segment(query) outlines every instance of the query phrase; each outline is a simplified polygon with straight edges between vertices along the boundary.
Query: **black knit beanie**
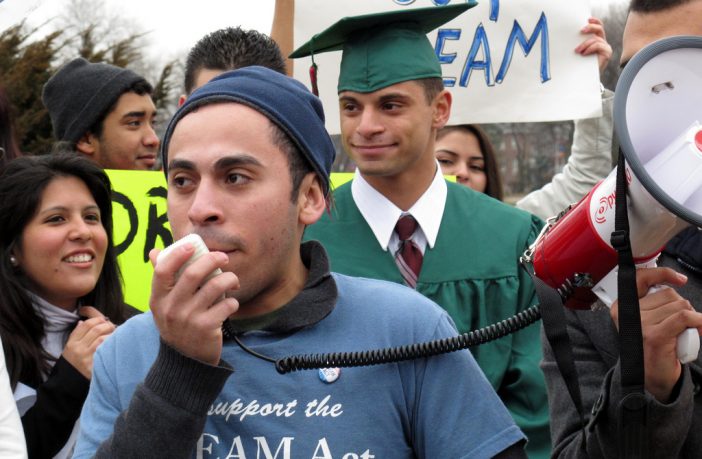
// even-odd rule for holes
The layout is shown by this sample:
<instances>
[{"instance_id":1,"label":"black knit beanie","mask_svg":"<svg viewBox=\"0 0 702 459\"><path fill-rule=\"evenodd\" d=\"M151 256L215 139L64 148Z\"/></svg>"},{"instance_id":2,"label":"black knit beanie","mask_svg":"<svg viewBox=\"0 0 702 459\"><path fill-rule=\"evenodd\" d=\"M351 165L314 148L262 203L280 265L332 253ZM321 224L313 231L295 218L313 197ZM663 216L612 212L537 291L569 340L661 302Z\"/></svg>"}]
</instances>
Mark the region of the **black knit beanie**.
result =
<instances>
[{"instance_id":1,"label":"black knit beanie","mask_svg":"<svg viewBox=\"0 0 702 459\"><path fill-rule=\"evenodd\" d=\"M75 143L94 125L129 87L145 79L130 70L103 63L91 63L82 58L76 58L60 68L48 81L43 87L42 100L48 111L52 122L54 135L58 140Z\"/></svg>"}]
</instances>

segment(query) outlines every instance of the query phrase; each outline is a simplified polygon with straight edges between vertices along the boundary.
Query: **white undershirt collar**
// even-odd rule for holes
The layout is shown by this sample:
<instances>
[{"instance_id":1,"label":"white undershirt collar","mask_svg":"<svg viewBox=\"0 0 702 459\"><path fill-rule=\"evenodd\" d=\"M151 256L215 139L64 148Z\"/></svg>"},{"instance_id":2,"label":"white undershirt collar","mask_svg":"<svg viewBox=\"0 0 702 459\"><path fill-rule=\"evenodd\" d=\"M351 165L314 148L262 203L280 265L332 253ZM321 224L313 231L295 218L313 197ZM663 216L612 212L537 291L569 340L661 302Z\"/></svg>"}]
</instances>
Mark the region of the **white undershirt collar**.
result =
<instances>
[{"instance_id":1,"label":"white undershirt collar","mask_svg":"<svg viewBox=\"0 0 702 459\"><path fill-rule=\"evenodd\" d=\"M369 225L383 250L390 249L393 254L399 244L399 239L393 231L398 219L405 214L411 214L417 221L419 226L412 239L424 253L427 244L432 249L437 239L446 201L447 191L447 186L439 165L436 161L436 172L433 180L429 187L408 211L404 212L367 182L357 169L351 185L352 196L360 212Z\"/></svg>"}]
</instances>

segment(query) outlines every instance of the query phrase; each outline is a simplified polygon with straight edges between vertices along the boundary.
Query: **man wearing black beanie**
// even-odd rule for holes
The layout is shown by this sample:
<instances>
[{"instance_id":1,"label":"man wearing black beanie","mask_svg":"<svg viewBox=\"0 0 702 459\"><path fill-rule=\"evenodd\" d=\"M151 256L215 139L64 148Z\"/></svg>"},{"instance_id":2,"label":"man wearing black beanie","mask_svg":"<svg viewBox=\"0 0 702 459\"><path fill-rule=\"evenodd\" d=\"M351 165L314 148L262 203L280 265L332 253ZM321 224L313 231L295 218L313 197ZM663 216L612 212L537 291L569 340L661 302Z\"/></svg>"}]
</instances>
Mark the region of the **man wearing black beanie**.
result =
<instances>
[{"instance_id":1,"label":"man wearing black beanie","mask_svg":"<svg viewBox=\"0 0 702 459\"><path fill-rule=\"evenodd\" d=\"M154 130L154 121L156 117L156 109L151 96L153 88L144 78L130 70L103 63L91 63L82 58L77 58L62 66L43 87L42 101L49 111L55 137L59 142L84 155L106 169L149 170L155 163L160 141Z\"/></svg>"}]
</instances>

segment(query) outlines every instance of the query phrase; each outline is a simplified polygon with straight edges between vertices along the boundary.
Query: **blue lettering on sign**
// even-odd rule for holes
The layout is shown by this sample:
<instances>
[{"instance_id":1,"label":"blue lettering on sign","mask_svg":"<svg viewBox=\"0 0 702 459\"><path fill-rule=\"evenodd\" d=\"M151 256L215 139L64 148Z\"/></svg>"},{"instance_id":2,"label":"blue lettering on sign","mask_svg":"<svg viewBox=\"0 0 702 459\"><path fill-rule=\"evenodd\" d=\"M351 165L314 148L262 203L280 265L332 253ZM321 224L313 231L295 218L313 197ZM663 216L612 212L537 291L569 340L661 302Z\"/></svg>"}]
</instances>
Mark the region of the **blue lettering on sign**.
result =
<instances>
[{"instance_id":1,"label":"blue lettering on sign","mask_svg":"<svg viewBox=\"0 0 702 459\"><path fill-rule=\"evenodd\" d=\"M490 14L489 19L494 22L498 21L499 13L499 0L491 0L490 3Z\"/></svg>"},{"instance_id":2,"label":"blue lettering on sign","mask_svg":"<svg viewBox=\"0 0 702 459\"><path fill-rule=\"evenodd\" d=\"M526 35L519 22L515 20L505 47L505 52L497 75L493 78L491 50L486 30L482 22L477 27L459 79L459 85L466 88L471 78L473 70L483 70L485 82L488 87L500 84L504 81L508 72L517 42L521 48L525 57L529 55L539 39L541 59L539 71L540 79L542 83L550 80L550 48L547 16L542 12L531 36L527 39ZM459 40L463 31L459 28L438 29L435 45L435 52L440 64L452 64L457 57L457 53L444 53L444 48L448 40ZM489 0L489 21L497 22L500 11L500 0ZM456 83L456 77L444 76L443 80L446 87L454 87ZM444 6L449 4L452 0L431 0L435 6ZM416 0L393 0L397 5L411 5Z\"/></svg>"},{"instance_id":3,"label":"blue lettering on sign","mask_svg":"<svg viewBox=\"0 0 702 459\"><path fill-rule=\"evenodd\" d=\"M451 64L455 59L458 53L451 53L447 54L443 53L443 49L446 40L456 40L460 39L461 31L460 29L440 29L437 34L437 38L436 42L435 51L438 58L441 63Z\"/></svg>"},{"instance_id":4,"label":"blue lettering on sign","mask_svg":"<svg viewBox=\"0 0 702 459\"><path fill-rule=\"evenodd\" d=\"M461 31L460 29L439 29L437 33L437 38L435 47L435 51L440 63L450 64L455 60L457 53L452 53L444 54L443 50L446 40L456 40L460 39ZM446 77L442 79L445 87L454 87L456 78Z\"/></svg>"},{"instance_id":5,"label":"blue lettering on sign","mask_svg":"<svg viewBox=\"0 0 702 459\"><path fill-rule=\"evenodd\" d=\"M496 83L501 83L505 77L511 61L514 50L515 41L518 41L524 53L525 58L530 53L539 36L541 37L541 63L540 67L541 83L550 80L549 45L549 41L548 26L545 14L542 12L541 16L528 42L519 23L515 20L514 25L509 37L504 57L496 78Z\"/></svg>"},{"instance_id":6,"label":"blue lettering on sign","mask_svg":"<svg viewBox=\"0 0 702 459\"><path fill-rule=\"evenodd\" d=\"M515 49L515 44L519 44L526 58L535 46L539 38L541 42L540 51L541 56L539 76L542 83L551 80L550 70L549 37L547 17L542 12L534 30L528 40L519 22L515 20L506 45L504 55L497 75L493 78L491 50L487 33L482 22L477 26L474 37L459 79L459 85L466 88L471 78L473 70L483 70L485 82L488 87L500 84L505 80ZM438 33L435 49L441 64L451 64L457 58L455 53L443 53L443 48L447 40L456 40L460 38L461 29L446 29L446 34L441 28ZM445 86L451 87L455 85L456 77L444 77Z\"/></svg>"},{"instance_id":7,"label":"blue lettering on sign","mask_svg":"<svg viewBox=\"0 0 702 459\"><path fill-rule=\"evenodd\" d=\"M487 86L494 86L494 82L492 79L492 68L489 42L483 25L481 22L476 30L472 44L461 75L459 86L466 87L470 78L473 69L484 70L485 81ZM478 53L482 48L483 60L477 60Z\"/></svg>"},{"instance_id":8,"label":"blue lettering on sign","mask_svg":"<svg viewBox=\"0 0 702 459\"><path fill-rule=\"evenodd\" d=\"M499 0L491 0L491 12L494 11L495 13L495 19L492 19L492 12L491 15L491 20L496 20L499 13ZM432 0L432 3L436 6L444 6L449 4L452 0ZM393 0L394 3L404 6L409 5L415 2L415 0ZM467 2L470 0L464 0Z\"/></svg>"}]
</instances>

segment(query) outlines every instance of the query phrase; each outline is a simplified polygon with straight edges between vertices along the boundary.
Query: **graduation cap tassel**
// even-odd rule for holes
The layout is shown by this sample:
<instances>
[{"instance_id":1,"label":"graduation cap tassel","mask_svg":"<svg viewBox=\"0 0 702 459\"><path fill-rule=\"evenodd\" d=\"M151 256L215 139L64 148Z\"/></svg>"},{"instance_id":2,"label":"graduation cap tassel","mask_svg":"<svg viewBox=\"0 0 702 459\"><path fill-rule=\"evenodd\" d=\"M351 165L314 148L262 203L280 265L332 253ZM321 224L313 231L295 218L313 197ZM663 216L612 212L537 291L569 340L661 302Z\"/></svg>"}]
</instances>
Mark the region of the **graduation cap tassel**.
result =
<instances>
[{"instance_id":1,"label":"graduation cap tassel","mask_svg":"<svg viewBox=\"0 0 702 459\"><path fill-rule=\"evenodd\" d=\"M317 79L317 66L315 62L313 61L309 69L311 84L312 91L315 96L319 96L318 86Z\"/></svg>"}]
</instances>

